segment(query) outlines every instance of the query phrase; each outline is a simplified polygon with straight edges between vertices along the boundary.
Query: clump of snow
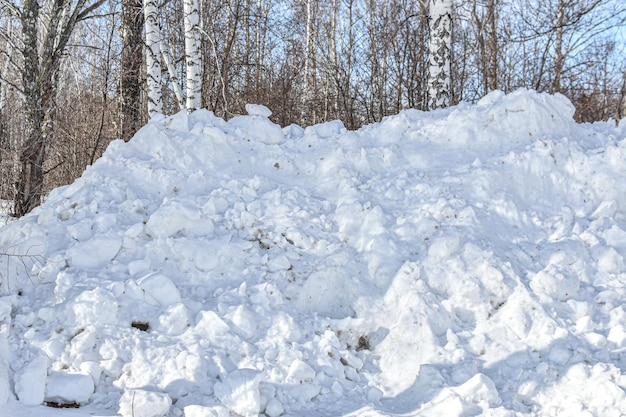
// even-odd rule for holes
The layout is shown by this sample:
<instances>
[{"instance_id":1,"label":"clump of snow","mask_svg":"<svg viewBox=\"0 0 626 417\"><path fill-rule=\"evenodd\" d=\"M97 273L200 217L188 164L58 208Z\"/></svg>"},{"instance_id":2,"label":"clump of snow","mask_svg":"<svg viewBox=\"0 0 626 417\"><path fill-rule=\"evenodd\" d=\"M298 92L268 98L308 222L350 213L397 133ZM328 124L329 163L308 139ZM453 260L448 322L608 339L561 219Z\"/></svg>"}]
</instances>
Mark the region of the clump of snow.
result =
<instances>
[{"instance_id":1,"label":"clump of snow","mask_svg":"<svg viewBox=\"0 0 626 417\"><path fill-rule=\"evenodd\" d=\"M36 405L41 404L44 400L49 362L48 358L42 355L38 355L32 359L15 374L15 393L20 402L26 405Z\"/></svg>"},{"instance_id":2,"label":"clump of snow","mask_svg":"<svg viewBox=\"0 0 626 417\"><path fill-rule=\"evenodd\" d=\"M278 144L282 142L284 135L282 128L278 125L268 120L272 113L267 107L260 105L246 104L246 110L249 116L236 116L228 121L229 127L239 136L244 140L253 141L259 141L264 144Z\"/></svg>"},{"instance_id":3,"label":"clump of snow","mask_svg":"<svg viewBox=\"0 0 626 417\"><path fill-rule=\"evenodd\" d=\"M258 371L253 369L237 369L227 375L223 380L216 383L214 388L215 396L222 404L235 413L244 417L251 417L258 416L261 411L261 396L259 388L260 380L260 375Z\"/></svg>"},{"instance_id":4,"label":"clump of snow","mask_svg":"<svg viewBox=\"0 0 626 417\"><path fill-rule=\"evenodd\" d=\"M247 112L249 116L258 116L268 118L270 117L272 113L270 109L265 106L256 104L251 104L249 103L245 105L246 112Z\"/></svg>"},{"instance_id":5,"label":"clump of snow","mask_svg":"<svg viewBox=\"0 0 626 417\"><path fill-rule=\"evenodd\" d=\"M60 404L86 404L89 400L94 391L94 382L91 376L87 374L69 373L52 371L47 377L45 401Z\"/></svg>"},{"instance_id":6,"label":"clump of snow","mask_svg":"<svg viewBox=\"0 0 626 417\"><path fill-rule=\"evenodd\" d=\"M431 112L408 110L356 131L347 131L340 120L307 127L274 125L267 107L247 105L247 114L225 121L206 111L155 118L129 142L116 141L74 184L54 190L40 208L0 229L0 343L0 405L14 414L44 401L81 404L81 414L163 417L337 415L509 416L626 414L626 192L626 124L575 124L573 108L565 98L522 90L508 94L492 92L475 105L466 104ZM29 415L55 416L53 409L29 408Z\"/></svg>"},{"instance_id":7,"label":"clump of snow","mask_svg":"<svg viewBox=\"0 0 626 417\"><path fill-rule=\"evenodd\" d=\"M12 308L10 300L6 299L9 297L0 297L0 406L5 404L9 400L10 394L10 380L9 376L10 356L8 338L11 327L11 312Z\"/></svg>"},{"instance_id":8,"label":"clump of snow","mask_svg":"<svg viewBox=\"0 0 626 417\"><path fill-rule=\"evenodd\" d=\"M168 415L171 405L171 399L167 394L139 389L125 391L120 400L119 408L119 412L122 417L163 417Z\"/></svg>"}]
</instances>

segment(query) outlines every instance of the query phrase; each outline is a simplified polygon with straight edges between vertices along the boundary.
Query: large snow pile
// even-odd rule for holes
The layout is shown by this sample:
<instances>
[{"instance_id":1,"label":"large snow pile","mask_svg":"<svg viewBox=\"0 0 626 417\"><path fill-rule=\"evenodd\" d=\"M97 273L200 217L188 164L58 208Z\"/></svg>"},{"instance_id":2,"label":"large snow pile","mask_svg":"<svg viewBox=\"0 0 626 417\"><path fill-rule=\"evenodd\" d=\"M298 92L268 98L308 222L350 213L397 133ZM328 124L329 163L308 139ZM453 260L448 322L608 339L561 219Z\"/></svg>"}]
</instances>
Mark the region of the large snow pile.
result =
<instances>
[{"instance_id":1,"label":"large snow pile","mask_svg":"<svg viewBox=\"0 0 626 417\"><path fill-rule=\"evenodd\" d=\"M566 98L521 90L511 94L492 93L478 103L427 113L409 110L353 132L337 121L309 127L279 127L268 120L265 107L249 105L248 114L226 122L205 110L152 120L128 144L118 141L72 185L55 190L41 207L28 216L0 228L0 409L12 416L22 415L25 405L81 406L73 415L121 415L125 417L290 416L618 416L626 414L626 128L606 123L579 125L572 120L574 110ZM70 412L41 407L27 409L30 416Z\"/></svg>"}]
</instances>

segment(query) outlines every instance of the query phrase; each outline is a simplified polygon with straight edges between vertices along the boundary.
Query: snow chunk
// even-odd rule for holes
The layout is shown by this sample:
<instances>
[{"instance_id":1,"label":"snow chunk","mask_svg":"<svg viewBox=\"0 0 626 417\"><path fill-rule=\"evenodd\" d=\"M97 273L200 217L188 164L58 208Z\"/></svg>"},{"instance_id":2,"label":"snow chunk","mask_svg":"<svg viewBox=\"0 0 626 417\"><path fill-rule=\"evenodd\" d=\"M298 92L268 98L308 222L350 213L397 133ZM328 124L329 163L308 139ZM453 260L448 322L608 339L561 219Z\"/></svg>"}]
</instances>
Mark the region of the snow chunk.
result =
<instances>
[{"instance_id":1,"label":"snow chunk","mask_svg":"<svg viewBox=\"0 0 626 417\"><path fill-rule=\"evenodd\" d=\"M194 329L197 332L207 341L213 341L217 340L230 332L230 328L214 311L200 311L196 317L196 325Z\"/></svg>"},{"instance_id":2,"label":"snow chunk","mask_svg":"<svg viewBox=\"0 0 626 417\"><path fill-rule=\"evenodd\" d=\"M116 298L108 291L101 288L97 288L93 290L82 292L76 299L74 303L70 304L77 326L83 326L101 324L117 324L117 312L118 304Z\"/></svg>"},{"instance_id":3,"label":"snow chunk","mask_svg":"<svg viewBox=\"0 0 626 417\"><path fill-rule=\"evenodd\" d=\"M614 343L619 348L626 346L626 331L623 325L618 325L611 328L606 339L610 342Z\"/></svg>"},{"instance_id":4,"label":"snow chunk","mask_svg":"<svg viewBox=\"0 0 626 417\"><path fill-rule=\"evenodd\" d=\"M68 265L81 268L100 268L104 266L114 258L118 253L122 245L122 238L114 236L99 236L87 241L78 243L68 249L67 254Z\"/></svg>"},{"instance_id":5,"label":"snow chunk","mask_svg":"<svg viewBox=\"0 0 626 417\"><path fill-rule=\"evenodd\" d=\"M299 305L306 311L312 312L314 311L322 315L333 318L342 318L350 314L352 310L350 306L355 294L355 289L351 282L351 278L347 270L340 268L332 267L325 269L313 272L308 278L300 294L300 300Z\"/></svg>"},{"instance_id":6,"label":"snow chunk","mask_svg":"<svg viewBox=\"0 0 626 417\"><path fill-rule=\"evenodd\" d=\"M168 414L172 403L171 399L167 394L156 392L137 389L125 391L120 400L119 407L119 413L124 417L163 417Z\"/></svg>"},{"instance_id":7,"label":"snow chunk","mask_svg":"<svg viewBox=\"0 0 626 417\"><path fill-rule=\"evenodd\" d=\"M335 120L311 126L306 127L304 130L305 135L310 136L317 136L323 139L335 137L340 135L346 132L347 130L342 122L338 120Z\"/></svg>"},{"instance_id":8,"label":"snow chunk","mask_svg":"<svg viewBox=\"0 0 626 417\"><path fill-rule=\"evenodd\" d=\"M480 373L475 375L462 385L456 388L457 393L469 401L476 403L485 403L492 407L496 407L500 405L502 401L501 400L497 389L494 383L490 378L483 374Z\"/></svg>"},{"instance_id":9,"label":"snow chunk","mask_svg":"<svg viewBox=\"0 0 626 417\"><path fill-rule=\"evenodd\" d=\"M236 307L233 311L225 316L232 322L234 329L241 337L248 338L252 337L255 333L257 328L257 316L251 311L241 305Z\"/></svg>"},{"instance_id":10,"label":"snow chunk","mask_svg":"<svg viewBox=\"0 0 626 417\"><path fill-rule=\"evenodd\" d=\"M200 218L201 213L198 207L190 202L173 199L168 199L151 215L147 222L145 227L148 234L156 238L165 238L170 237L180 232L193 231Z\"/></svg>"},{"instance_id":11,"label":"snow chunk","mask_svg":"<svg viewBox=\"0 0 626 417\"><path fill-rule=\"evenodd\" d=\"M265 408L265 414L270 417L277 417L283 414L284 412L284 408L282 404L278 399L274 398L270 399L267 404Z\"/></svg>"},{"instance_id":12,"label":"snow chunk","mask_svg":"<svg viewBox=\"0 0 626 417\"><path fill-rule=\"evenodd\" d=\"M82 374L71 374L60 372L52 372L48 375L46 391L45 401L61 404L86 404L89 400L94 391L94 381L90 375Z\"/></svg>"},{"instance_id":13,"label":"snow chunk","mask_svg":"<svg viewBox=\"0 0 626 417\"><path fill-rule=\"evenodd\" d=\"M487 94L476 103L477 108L478 107L486 107L492 105L505 97L505 93L503 91L497 90L493 90Z\"/></svg>"},{"instance_id":14,"label":"snow chunk","mask_svg":"<svg viewBox=\"0 0 626 417\"><path fill-rule=\"evenodd\" d=\"M455 253L459 249L461 242L461 236L452 234L454 235L451 235L442 236L433 241L428 251L428 256L438 259L442 259L447 257Z\"/></svg>"},{"instance_id":15,"label":"snow chunk","mask_svg":"<svg viewBox=\"0 0 626 417\"><path fill-rule=\"evenodd\" d=\"M37 356L19 371L15 376L15 392L19 400L26 405L40 405L44 400L47 375L48 359L44 356Z\"/></svg>"},{"instance_id":16,"label":"snow chunk","mask_svg":"<svg viewBox=\"0 0 626 417\"><path fill-rule=\"evenodd\" d=\"M247 112L249 116L257 116L269 118L272 114L271 110L265 106L257 104L251 104L249 103L245 105L246 112Z\"/></svg>"},{"instance_id":17,"label":"snow chunk","mask_svg":"<svg viewBox=\"0 0 626 417\"><path fill-rule=\"evenodd\" d=\"M231 415L227 408L220 406L214 406L190 405L184 407L184 417L230 417Z\"/></svg>"},{"instance_id":18,"label":"snow chunk","mask_svg":"<svg viewBox=\"0 0 626 417\"><path fill-rule=\"evenodd\" d=\"M7 335L11 326L11 304L8 298L0 298L0 405L4 404L8 401L10 393L9 366L9 347Z\"/></svg>"},{"instance_id":19,"label":"snow chunk","mask_svg":"<svg viewBox=\"0 0 626 417\"><path fill-rule=\"evenodd\" d=\"M285 256L279 256L269 259L267 265L269 272L274 272L282 270L289 270L292 266L290 260Z\"/></svg>"},{"instance_id":20,"label":"snow chunk","mask_svg":"<svg viewBox=\"0 0 626 417\"><path fill-rule=\"evenodd\" d=\"M9 398L10 393L9 370L8 366L3 359L0 359L0 406L7 403ZM0 334L0 343L2 343L1 339L5 336Z\"/></svg>"},{"instance_id":21,"label":"snow chunk","mask_svg":"<svg viewBox=\"0 0 626 417\"><path fill-rule=\"evenodd\" d=\"M288 371L288 378L300 383L305 382L310 382L315 378L316 374L315 370L310 366L306 363L299 359L295 359L291 364Z\"/></svg>"},{"instance_id":22,"label":"snow chunk","mask_svg":"<svg viewBox=\"0 0 626 417\"><path fill-rule=\"evenodd\" d=\"M215 384L214 391L217 398L227 407L234 412L245 417L256 417L260 413L261 403L261 398L259 389L260 375L258 371L250 369L240 369L231 373L221 382Z\"/></svg>"},{"instance_id":23,"label":"snow chunk","mask_svg":"<svg viewBox=\"0 0 626 417\"><path fill-rule=\"evenodd\" d=\"M166 309L159 317L160 330L169 335L181 335L189 326L189 318L187 309L183 303L178 303L168 306Z\"/></svg>"},{"instance_id":24,"label":"snow chunk","mask_svg":"<svg viewBox=\"0 0 626 417\"><path fill-rule=\"evenodd\" d=\"M154 273L138 280L137 283L144 292L146 302L152 305L159 306L167 306L181 302L181 296L176 286L170 279L163 275L158 273Z\"/></svg>"},{"instance_id":25,"label":"snow chunk","mask_svg":"<svg viewBox=\"0 0 626 417\"><path fill-rule=\"evenodd\" d=\"M559 273L551 273L547 271L540 271L531 278L530 286L537 294L543 294L555 299L563 301L575 297L579 290L580 286L580 281L576 276Z\"/></svg>"},{"instance_id":26,"label":"snow chunk","mask_svg":"<svg viewBox=\"0 0 626 417\"><path fill-rule=\"evenodd\" d=\"M234 130L235 133L245 139L255 142L260 142L268 145L281 143L285 137L282 128L278 125L272 122L265 116L254 114L247 116L236 116L229 120L227 125ZM252 113L256 113L258 109L254 109Z\"/></svg>"}]
</instances>

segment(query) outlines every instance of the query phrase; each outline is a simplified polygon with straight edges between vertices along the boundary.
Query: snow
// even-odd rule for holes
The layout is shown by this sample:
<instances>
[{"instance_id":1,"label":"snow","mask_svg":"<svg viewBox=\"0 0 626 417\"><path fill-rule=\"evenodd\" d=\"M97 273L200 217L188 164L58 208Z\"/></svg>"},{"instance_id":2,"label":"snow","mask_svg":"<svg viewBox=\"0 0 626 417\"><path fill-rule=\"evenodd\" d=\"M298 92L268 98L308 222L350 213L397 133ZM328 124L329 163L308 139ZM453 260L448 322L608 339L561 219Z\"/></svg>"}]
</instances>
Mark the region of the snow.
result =
<instances>
[{"instance_id":1,"label":"snow","mask_svg":"<svg viewBox=\"0 0 626 417\"><path fill-rule=\"evenodd\" d=\"M281 128L269 120L270 109L249 104L247 114L225 121L205 110L154 118L128 143L117 141L73 184L52 191L41 208L0 228L0 416L62 417L109 416L181 417L277 416L618 416L626 414L626 123L575 124L572 105L562 96L521 90L508 94L494 91L475 105L465 104L431 112L409 110L351 132L339 120L304 128L293 125ZM78 407L53 409L45 404Z\"/></svg>"}]
</instances>

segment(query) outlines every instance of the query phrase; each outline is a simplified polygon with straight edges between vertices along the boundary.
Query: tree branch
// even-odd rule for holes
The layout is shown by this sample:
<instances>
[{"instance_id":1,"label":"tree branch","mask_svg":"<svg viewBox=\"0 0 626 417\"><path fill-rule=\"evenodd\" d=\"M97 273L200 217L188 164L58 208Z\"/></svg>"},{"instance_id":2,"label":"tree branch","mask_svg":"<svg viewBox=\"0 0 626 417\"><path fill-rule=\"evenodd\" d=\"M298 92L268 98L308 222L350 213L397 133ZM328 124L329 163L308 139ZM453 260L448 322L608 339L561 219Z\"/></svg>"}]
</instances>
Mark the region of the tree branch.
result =
<instances>
[{"instance_id":1,"label":"tree branch","mask_svg":"<svg viewBox=\"0 0 626 417\"><path fill-rule=\"evenodd\" d=\"M91 5L83 9L77 16L76 22L81 21L91 17L90 14L92 12L101 6L107 0L98 0Z\"/></svg>"},{"instance_id":2,"label":"tree branch","mask_svg":"<svg viewBox=\"0 0 626 417\"><path fill-rule=\"evenodd\" d=\"M8 0L0 0L0 3L6 6L16 17L20 17L21 15L21 13L18 7L12 2Z\"/></svg>"}]
</instances>

